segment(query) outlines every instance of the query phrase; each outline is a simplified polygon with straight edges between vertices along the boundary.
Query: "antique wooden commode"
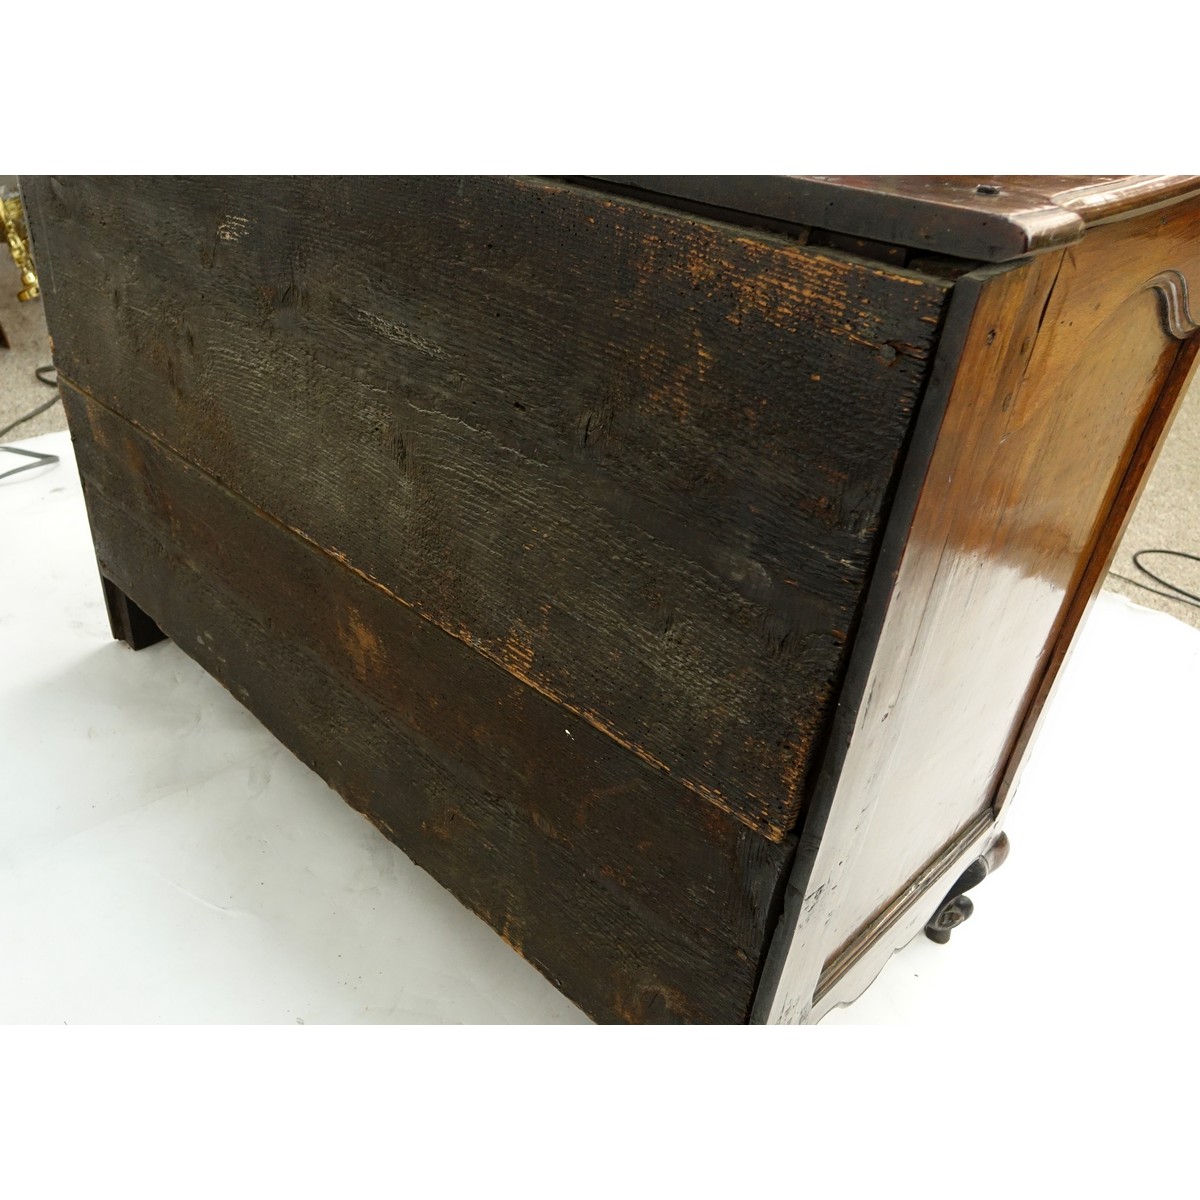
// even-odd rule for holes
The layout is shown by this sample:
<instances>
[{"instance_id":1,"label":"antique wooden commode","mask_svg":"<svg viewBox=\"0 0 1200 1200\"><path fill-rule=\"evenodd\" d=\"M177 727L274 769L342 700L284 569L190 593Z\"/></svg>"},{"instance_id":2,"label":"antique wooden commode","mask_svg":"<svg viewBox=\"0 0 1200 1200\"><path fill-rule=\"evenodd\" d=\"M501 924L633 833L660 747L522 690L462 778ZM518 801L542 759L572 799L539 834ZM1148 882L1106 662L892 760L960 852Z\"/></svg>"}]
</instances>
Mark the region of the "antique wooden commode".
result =
<instances>
[{"instance_id":1,"label":"antique wooden commode","mask_svg":"<svg viewBox=\"0 0 1200 1200\"><path fill-rule=\"evenodd\" d=\"M238 696L278 737L598 1021L811 1021L860 992L895 949L924 927L940 938L969 910L960 894L1004 854L1000 822L1043 705L1187 380L1199 343L1187 289L1200 285L1200 177L775 178L24 178L22 189L114 634L139 648L165 633Z\"/></svg>"}]
</instances>

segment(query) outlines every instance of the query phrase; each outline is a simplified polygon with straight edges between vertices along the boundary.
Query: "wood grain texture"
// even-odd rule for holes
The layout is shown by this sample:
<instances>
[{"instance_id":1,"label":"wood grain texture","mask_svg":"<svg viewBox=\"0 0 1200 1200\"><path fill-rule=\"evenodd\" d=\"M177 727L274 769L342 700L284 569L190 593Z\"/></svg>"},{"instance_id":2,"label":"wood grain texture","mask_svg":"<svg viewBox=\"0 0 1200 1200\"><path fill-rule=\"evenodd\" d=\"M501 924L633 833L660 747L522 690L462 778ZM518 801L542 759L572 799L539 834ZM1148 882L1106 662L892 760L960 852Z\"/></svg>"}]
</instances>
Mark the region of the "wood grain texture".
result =
<instances>
[{"instance_id":1,"label":"wood grain texture","mask_svg":"<svg viewBox=\"0 0 1200 1200\"><path fill-rule=\"evenodd\" d=\"M780 842L796 824L815 747L823 736L904 437L923 384L948 285L792 242L545 183L510 180L237 180L39 179L26 181L40 261L48 261L48 314L63 375L407 606L721 810Z\"/></svg>"},{"instance_id":2,"label":"wood grain texture","mask_svg":"<svg viewBox=\"0 0 1200 1200\"><path fill-rule=\"evenodd\" d=\"M774 845L628 753L586 723L569 720L561 707L395 601L315 545L305 542L64 381L63 390L102 571L335 789L490 924L595 1020L745 1022L791 845Z\"/></svg>"},{"instance_id":3,"label":"wood grain texture","mask_svg":"<svg viewBox=\"0 0 1200 1200\"><path fill-rule=\"evenodd\" d=\"M993 838L1013 773L1197 352L1188 294L1200 274L1200 199L1194 177L1009 178L966 194L964 180L775 179L767 189L792 215L758 203L753 230L729 224L743 180L679 205L542 179L38 179L25 182L58 366L116 633L171 635L319 773L599 1021L809 1020L860 990L904 937L922 926L968 857ZM951 254L1001 258L1043 252L985 270Z\"/></svg>"},{"instance_id":4,"label":"wood grain texture","mask_svg":"<svg viewBox=\"0 0 1200 1200\"><path fill-rule=\"evenodd\" d=\"M1162 400L1174 394L1181 345L1163 319L1153 280L1167 268L1193 279L1200 269L1200 201L1187 202L1092 230L1079 246L986 278L905 545L869 677L802 903L792 898L788 910L797 927L773 1007L774 1019L805 1019L813 993L822 996L865 955L865 930L887 934L886 915L955 839L983 819L990 821L1032 713L1058 666L1081 611L1103 577L1094 567L1132 500L1146 447L1160 436Z\"/></svg>"}]
</instances>

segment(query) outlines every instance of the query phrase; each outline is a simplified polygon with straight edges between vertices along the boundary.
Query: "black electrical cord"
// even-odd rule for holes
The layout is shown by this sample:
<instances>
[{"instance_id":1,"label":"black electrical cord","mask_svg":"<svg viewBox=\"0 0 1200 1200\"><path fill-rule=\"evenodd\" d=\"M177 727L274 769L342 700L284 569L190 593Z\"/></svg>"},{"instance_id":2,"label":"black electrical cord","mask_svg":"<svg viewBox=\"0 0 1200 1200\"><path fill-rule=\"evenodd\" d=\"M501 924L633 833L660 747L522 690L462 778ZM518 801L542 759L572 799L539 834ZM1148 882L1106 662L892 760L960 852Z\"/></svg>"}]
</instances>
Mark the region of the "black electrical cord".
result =
<instances>
[{"instance_id":1,"label":"black electrical cord","mask_svg":"<svg viewBox=\"0 0 1200 1200\"><path fill-rule=\"evenodd\" d=\"M1162 597L1200 608L1200 595L1189 591L1152 572L1140 560L1145 555L1164 555L1200 563L1200 555L1169 549L1143 549L1133 555L1134 566L1145 576L1169 590L1164 591L1115 572L1110 572L1118 579Z\"/></svg>"},{"instance_id":2,"label":"black electrical cord","mask_svg":"<svg viewBox=\"0 0 1200 1200\"><path fill-rule=\"evenodd\" d=\"M37 467L51 465L60 461L58 456L11 446L0 446L1 450L36 460L22 466L0 473L0 480ZM14 429L53 407L62 398L57 394L54 398L26 413L0 430L1 439ZM36 368L35 375L39 382L52 387L57 387L56 370L52 364ZM46 377L51 373L55 374L53 379Z\"/></svg>"}]
</instances>

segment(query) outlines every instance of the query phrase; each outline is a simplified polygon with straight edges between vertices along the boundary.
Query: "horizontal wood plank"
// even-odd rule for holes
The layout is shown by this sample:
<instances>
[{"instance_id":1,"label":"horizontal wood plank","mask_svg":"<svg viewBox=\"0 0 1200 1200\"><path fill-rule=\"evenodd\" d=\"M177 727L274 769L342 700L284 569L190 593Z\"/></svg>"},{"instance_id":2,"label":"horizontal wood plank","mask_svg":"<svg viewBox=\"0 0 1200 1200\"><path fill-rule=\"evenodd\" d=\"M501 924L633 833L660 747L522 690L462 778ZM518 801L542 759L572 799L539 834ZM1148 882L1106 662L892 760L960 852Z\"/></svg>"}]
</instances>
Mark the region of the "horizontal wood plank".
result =
<instances>
[{"instance_id":1,"label":"horizontal wood plank","mask_svg":"<svg viewBox=\"0 0 1200 1200\"><path fill-rule=\"evenodd\" d=\"M116 415L62 384L102 571L318 773L598 1020L739 1022L745 1020L792 846L773 844L627 752L584 722L569 721L561 708L255 509Z\"/></svg>"},{"instance_id":2,"label":"horizontal wood plank","mask_svg":"<svg viewBox=\"0 0 1200 1200\"><path fill-rule=\"evenodd\" d=\"M565 186L521 180L39 179L28 182L61 374L477 651L706 800L778 841L795 825L834 696L907 429L921 390L948 286L904 271Z\"/></svg>"}]
</instances>

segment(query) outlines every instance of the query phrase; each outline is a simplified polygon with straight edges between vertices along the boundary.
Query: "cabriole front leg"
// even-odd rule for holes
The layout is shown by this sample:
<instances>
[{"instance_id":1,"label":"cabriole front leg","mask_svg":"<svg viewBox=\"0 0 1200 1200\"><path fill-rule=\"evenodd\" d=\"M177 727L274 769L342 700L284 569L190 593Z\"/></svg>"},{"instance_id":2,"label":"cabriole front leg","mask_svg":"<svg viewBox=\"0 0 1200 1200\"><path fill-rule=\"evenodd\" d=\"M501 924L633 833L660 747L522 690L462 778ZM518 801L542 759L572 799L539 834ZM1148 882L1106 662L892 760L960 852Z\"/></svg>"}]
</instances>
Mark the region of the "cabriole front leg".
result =
<instances>
[{"instance_id":1,"label":"cabriole front leg","mask_svg":"<svg viewBox=\"0 0 1200 1200\"><path fill-rule=\"evenodd\" d=\"M949 941L952 930L969 918L974 910L973 902L965 893L979 884L1005 861L1009 852L1009 841L1006 833L1001 833L982 855L975 859L958 879L935 914L925 926L925 934L934 942L944 944Z\"/></svg>"}]
</instances>

